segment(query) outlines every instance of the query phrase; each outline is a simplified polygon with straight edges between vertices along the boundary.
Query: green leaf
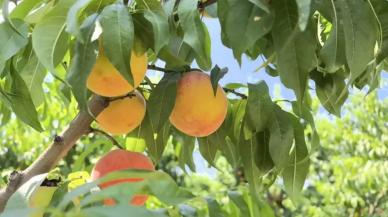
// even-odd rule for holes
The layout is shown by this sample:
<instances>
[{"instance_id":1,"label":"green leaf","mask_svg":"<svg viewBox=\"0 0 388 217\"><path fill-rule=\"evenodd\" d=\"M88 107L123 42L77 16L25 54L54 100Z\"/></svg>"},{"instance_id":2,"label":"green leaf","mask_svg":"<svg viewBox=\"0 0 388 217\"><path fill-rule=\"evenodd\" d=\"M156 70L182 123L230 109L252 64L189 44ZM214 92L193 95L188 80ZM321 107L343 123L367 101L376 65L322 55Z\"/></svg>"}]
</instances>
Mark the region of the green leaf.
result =
<instances>
[{"instance_id":1,"label":"green leaf","mask_svg":"<svg viewBox=\"0 0 388 217\"><path fill-rule=\"evenodd\" d=\"M169 28L168 17L163 9L160 1L156 0L151 0L147 1L141 0L136 0L138 10L143 12L144 18L148 21L148 25L151 25L153 32L152 31L154 45L153 49L157 55L163 47L168 44L170 35Z\"/></svg>"},{"instance_id":2,"label":"green leaf","mask_svg":"<svg viewBox=\"0 0 388 217\"><path fill-rule=\"evenodd\" d=\"M89 75L96 61L98 46L98 41L91 42L91 37L95 28L95 21L97 18L96 14L87 18L84 22L80 28L81 33L84 37L86 39L84 43L80 41L76 41L74 51L75 49L75 53L71 61L70 66L68 77L69 84L71 85L73 94L79 105L82 110L87 110L87 93L86 82Z\"/></svg>"},{"instance_id":3,"label":"green leaf","mask_svg":"<svg viewBox=\"0 0 388 217\"><path fill-rule=\"evenodd\" d=\"M273 103L271 99L269 94L269 90L267 84L263 81L261 81L256 84L248 84L248 91L249 91L247 104L246 111L246 123L253 133L263 131L267 127L268 123L273 111Z\"/></svg>"},{"instance_id":4,"label":"green leaf","mask_svg":"<svg viewBox=\"0 0 388 217\"><path fill-rule=\"evenodd\" d=\"M209 213L209 217L225 217L224 213L223 212L219 203L214 199L210 198L206 198L206 200L208 208Z\"/></svg>"},{"instance_id":5,"label":"green leaf","mask_svg":"<svg viewBox=\"0 0 388 217\"><path fill-rule=\"evenodd\" d=\"M321 103L328 112L337 116L341 116L341 107L347 99L348 93L347 87L345 83L345 79L337 73L335 74L328 74L325 76L315 71L312 75L313 80L315 81L316 87L316 92L317 96Z\"/></svg>"},{"instance_id":6,"label":"green leaf","mask_svg":"<svg viewBox=\"0 0 388 217\"><path fill-rule=\"evenodd\" d=\"M66 1L61 1L49 12L45 15L39 23L37 23L32 33L32 42L34 50L39 60L55 77L59 78L56 74L56 67L63 59L67 51L68 47L69 39L69 35L65 31L67 11L74 2L74 0L68 0Z\"/></svg>"},{"instance_id":7,"label":"green leaf","mask_svg":"<svg viewBox=\"0 0 388 217\"><path fill-rule=\"evenodd\" d=\"M89 4L92 0L81 0L77 1L71 6L67 15L66 22L67 26L66 27L66 31L71 34L75 36L76 36L79 41L84 42L82 35L80 35L80 26L79 22L80 20L80 16L83 11Z\"/></svg>"},{"instance_id":8,"label":"green leaf","mask_svg":"<svg viewBox=\"0 0 388 217\"><path fill-rule=\"evenodd\" d=\"M269 150L269 144L270 132L267 130L262 131L264 132L257 133L256 137L257 139L257 145L254 155L255 153L255 162L257 166L262 172L263 173L265 173L272 169L274 165L274 163L271 158L271 156Z\"/></svg>"},{"instance_id":9,"label":"green leaf","mask_svg":"<svg viewBox=\"0 0 388 217\"><path fill-rule=\"evenodd\" d=\"M116 4L110 5L104 8L99 18L101 25L103 31L102 34L104 53L115 67L126 80L132 85L134 84L133 76L131 71L130 64L131 51L133 46L134 40L134 27L131 15L129 14L128 10L125 5L118 3Z\"/></svg>"},{"instance_id":10,"label":"green leaf","mask_svg":"<svg viewBox=\"0 0 388 217\"><path fill-rule=\"evenodd\" d=\"M325 71L329 73L333 73L337 71L346 64L345 43L345 39L343 31L343 25L340 25L341 19L338 7L335 5L333 0L331 0L332 9L333 13L332 22L332 29L330 33L328 38L324 44L320 52L320 56L322 60L325 65Z\"/></svg>"},{"instance_id":11,"label":"green leaf","mask_svg":"<svg viewBox=\"0 0 388 217\"><path fill-rule=\"evenodd\" d=\"M211 71L210 78L214 95L215 96L216 96L218 85L219 80L223 78L226 73L228 72L228 68L222 68L222 69L217 66L219 65L216 65Z\"/></svg>"},{"instance_id":12,"label":"green leaf","mask_svg":"<svg viewBox=\"0 0 388 217\"><path fill-rule=\"evenodd\" d=\"M243 134L241 134L239 145L239 153L240 153L243 166L244 170L244 176L247 178L249 185L250 190L252 197L255 197L257 201L260 187L260 183L259 176L261 174L259 169L256 164L256 152L258 144L257 143L257 139L256 135L249 139L245 139Z\"/></svg>"},{"instance_id":13,"label":"green leaf","mask_svg":"<svg viewBox=\"0 0 388 217\"><path fill-rule=\"evenodd\" d=\"M45 179L47 175L47 173L43 174L41 174L33 177L30 179L20 187L17 190L9 199L7 203L5 208L5 212L20 209L24 209L28 208L28 201L33 194L34 192L41 184Z\"/></svg>"},{"instance_id":14,"label":"green leaf","mask_svg":"<svg viewBox=\"0 0 388 217\"><path fill-rule=\"evenodd\" d=\"M151 119L151 123L156 132L160 130L165 123L168 122L168 119L173 109L175 104L175 100L177 92L177 83L181 75L177 73L166 73L162 79L157 85L152 92L147 103L147 110L149 114Z\"/></svg>"},{"instance_id":15,"label":"green leaf","mask_svg":"<svg viewBox=\"0 0 388 217\"><path fill-rule=\"evenodd\" d=\"M27 86L23 79L15 69L11 63L10 75L12 78L12 82L10 92L6 93L6 97L13 111L19 119L36 130L42 133L43 129L38 119L38 114L31 98L31 96Z\"/></svg>"},{"instance_id":16,"label":"green leaf","mask_svg":"<svg viewBox=\"0 0 388 217\"><path fill-rule=\"evenodd\" d=\"M21 69L20 74L23 79L24 80L31 95L32 100L35 106L37 107L43 103L44 101L44 93L43 89L42 84L46 75L46 71L44 67L38 60L34 52L31 47L28 53L27 62L23 68Z\"/></svg>"},{"instance_id":17,"label":"green leaf","mask_svg":"<svg viewBox=\"0 0 388 217\"><path fill-rule=\"evenodd\" d=\"M20 20L14 20L13 23L18 32L15 31L8 22L4 22L0 24L0 41L2 42L2 46L0 48L0 70L1 72L4 68L5 62L13 56L20 50L27 45L28 41L27 34L28 36L28 24Z\"/></svg>"},{"instance_id":18,"label":"green leaf","mask_svg":"<svg viewBox=\"0 0 388 217\"><path fill-rule=\"evenodd\" d=\"M282 175L286 192L287 192L289 197L295 202L299 199L301 190L303 189L304 183L306 179L309 169L310 162L306 145L303 126L300 124L299 119L294 116L290 114L290 118L292 122L294 129L295 145L292 152L292 166L287 167L283 170Z\"/></svg>"},{"instance_id":19,"label":"green leaf","mask_svg":"<svg viewBox=\"0 0 388 217\"><path fill-rule=\"evenodd\" d=\"M220 18L220 22L222 29L222 33L226 39L227 43L223 43L233 49L234 56L241 64L241 55L255 44L256 41L265 35L271 30L274 20L273 13L268 13L256 6L250 2L263 2L258 0L254 1L244 0L237 1L235 0L219 1L218 14Z\"/></svg>"},{"instance_id":20,"label":"green leaf","mask_svg":"<svg viewBox=\"0 0 388 217\"><path fill-rule=\"evenodd\" d=\"M126 178L140 178L144 180L142 182L126 183L115 185L92 194L85 195L81 201L82 206L86 206L90 204L101 200L108 197L123 201L128 206L129 196L140 193L153 195L154 196L167 205L176 205L193 198L193 196L190 192L179 187L169 175L161 171L152 171L154 172L139 170L121 170L121 171L109 173L109 174L98 180L81 186L65 195L65 196L57 208L65 209L69 203L72 203L72 200L82 195L89 193L91 189L97 186L98 184L114 180Z\"/></svg>"},{"instance_id":21,"label":"green leaf","mask_svg":"<svg viewBox=\"0 0 388 217\"><path fill-rule=\"evenodd\" d=\"M365 70L368 64L374 57L374 50L377 39L377 25L373 15L368 5L365 1L357 0L341 0L337 2L340 9L345 39L346 59L351 73L349 83L353 83L358 76Z\"/></svg>"},{"instance_id":22,"label":"green leaf","mask_svg":"<svg viewBox=\"0 0 388 217\"><path fill-rule=\"evenodd\" d=\"M312 0L296 0L296 1L298 8L298 24L301 31L304 31L306 28L308 24L310 17Z\"/></svg>"},{"instance_id":23,"label":"green leaf","mask_svg":"<svg viewBox=\"0 0 388 217\"><path fill-rule=\"evenodd\" d=\"M263 10L268 13L270 13L270 11L269 6L267 1L263 0L248 0L251 2L255 5Z\"/></svg>"},{"instance_id":24,"label":"green leaf","mask_svg":"<svg viewBox=\"0 0 388 217\"><path fill-rule=\"evenodd\" d=\"M371 0L372 5L376 13L378 21L381 27L380 37L382 37L382 42L380 50L378 54L377 53L376 61L379 65L384 59L388 57L388 12L386 9L388 6L388 1Z\"/></svg>"},{"instance_id":25,"label":"green leaf","mask_svg":"<svg viewBox=\"0 0 388 217\"><path fill-rule=\"evenodd\" d=\"M229 191L228 194L229 197L233 202L238 207L240 212L240 216L244 217L248 217L251 216L249 207L248 206L244 199L242 194L240 192L236 191Z\"/></svg>"},{"instance_id":26,"label":"green leaf","mask_svg":"<svg viewBox=\"0 0 388 217\"><path fill-rule=\"evenodd\" d=\"M198 138L199 146L199 150L204 159L208 162L210 166L216 167L215 163L214 163L218 150L218 146L210 141L209 137L200 137L202 138Z\"/></svg>"},{"instance_id":27,"label":"green leaf","mask_svg":"<svg viewBox=\"0 0 388 217\"><path fill-rule=\"evenodd\" d=\"M20 19L24 19L37 5L42 3L45 0L30 0L26 1L22 1L18 2L17 6L14 8L10 14L10 18L13 19L17 18Z\"/></svg>"},{"instance_id":28,"label":"green leaf","mask_svg":"<svg viewBox=\"0 0 388 217\"><path fill-rule=\"evenodd\" d=\"M287 87L293 89L299 101L302 101L305 93L309 73L313 68L317 66L316 47L315 37L312 30L309 28L302 32L296 26L297 22L297 18L295 15L297 12L296 4L294 1L284 0L273 1L273 6L277 15L272 32L272 36L277 58L276 64L282 83Z\"/></svg>"},{"instance_id":29,"label":"green leaf","mask_svg":"<svg viewBox=\"0 0 388 217\"><path fill-rule=\"evenodd\" d=\"M187 166L191 169L194 173L196 169L193 157L193 152L195 148L195 143L196 139L195 138L182 133L180 131L176 130L174 132L174 139L176 139L181 146L180 149L178 160L180 167L184 170L186 170L184 165L189 165Z\"/></svg>"},{"instance_id":30,"label":"green leaf","mask_svg":"<svg viewBox=\"0 0 388 217\"><path fill-rule=\"evenodd\" d=\"M180 24L184 32L183 41L189 45L195 52L195 58L199 66L204 70L209 70L211 67L210 37L206 25L201 21L197 7L198 2L190 0L183 0L179 2L178 11L178 15L180 19Z\"/></svg>"},{"instance_id":31,"label":"green leaf","mask_svg":"<svg viewBox=\"0 0 388 217\"><path fill-rule=\"evenodd\" d=\"M89 217L102 217L119 216L125 213L130 213L132 217L133 216L142 217L168 217L165 213L161 213L154 210L149 210L144 207L128 206L130 205L122 204L118 204L120 205L104 207L106 206L97 206L93 207L85 208L80 211L80 215L82 216Z\"/></svg>"},{"instance_id":32,"label":"green leaf","mask_svg":"<svg viewBox=\"0 0 388 217\"><path fill-rule=\"evenodd\" d=\"M290 119L289 114L281 109L277 104L274 108L274 113L271 119L270 134L269 147L269 151L272 159L276 166L280 169L286 167L290 161L291 155L290 156L294 138L294 133L293 126Z\"/></svg>"}]
</instances>

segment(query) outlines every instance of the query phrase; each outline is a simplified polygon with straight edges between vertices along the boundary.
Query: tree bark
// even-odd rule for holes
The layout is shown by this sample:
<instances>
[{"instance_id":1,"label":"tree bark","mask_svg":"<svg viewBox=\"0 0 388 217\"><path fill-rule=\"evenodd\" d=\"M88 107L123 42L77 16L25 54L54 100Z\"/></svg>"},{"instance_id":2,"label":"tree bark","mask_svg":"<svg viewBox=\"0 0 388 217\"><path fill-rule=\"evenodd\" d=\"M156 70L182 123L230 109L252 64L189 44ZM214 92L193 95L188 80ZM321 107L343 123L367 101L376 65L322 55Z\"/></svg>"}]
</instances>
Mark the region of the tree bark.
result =
<instances>
[{"instance_id":1,"label":"tree bark","mask_svg":"<svg viewBox=\"0 0 388 217\"><path fill-rule=\"evenodd\" d=\"M89 132L90 126L94 119L87 111L80 111L76 117L72 121L67 128L60 136L55 136L54 140L50 146L27 168L24 170L19 172L15 171L10 175L8 184L5 188L0 190L0 213L3 212L8 200L16 190L34 176L48 172L57 165L57 164L68 152L83 135ZM96 117L109 103L106 98L99 96L93 96L89 103L89 107L92 114Z\"/></svg>"}]
</instances>

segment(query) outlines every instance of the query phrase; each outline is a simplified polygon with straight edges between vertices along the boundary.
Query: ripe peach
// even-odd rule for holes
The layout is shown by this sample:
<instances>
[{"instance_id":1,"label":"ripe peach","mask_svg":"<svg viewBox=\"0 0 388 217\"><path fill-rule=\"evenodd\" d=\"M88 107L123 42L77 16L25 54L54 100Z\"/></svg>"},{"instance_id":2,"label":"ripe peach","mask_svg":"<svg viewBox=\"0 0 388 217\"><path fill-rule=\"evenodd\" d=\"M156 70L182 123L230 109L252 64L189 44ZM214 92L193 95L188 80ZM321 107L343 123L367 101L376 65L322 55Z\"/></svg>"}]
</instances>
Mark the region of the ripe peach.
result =
<instances>
[{"instance_id":1,"label":"ripe peach","mask_svg":"<svg viewBox=\"0 0 388 217\"><path fill-rule=\"evenodd\" d=\"M112 64L104 54L101 48L95 64L87 80L87 87L93 92L102 96L112 97L124 95L128 93L138 86L139 86L142 80L144 79L147 68L147 57L146 53L140 54L133 52L131 54L130 61L130 66L134 81L134 87L130 84L128 82Z\"/></svg>"},{"instance_id":2,"label":"ripe peach","mask_svg":"<svg viewBox=\"0 0 388 217\"><path fill-rule=\"evenodd\" d=\"M222 125L227 113L227 105L228 103L226 95L222 88L219 85L215 97L214 95L209 75L206 74L200 71L192 71L183 75L178 84L177 94L174 108L170 116L170 123L178 129L188 135L198 137L202 137L207 136L216 131Z\"/></svg>"},{"instance_id":3,"label":"ripe peach","mask_svg":"<svg viewBox=\"0 0 388 217\"><path fill-rule=\"evenodd\" d=\"M105 131L114 135L122 134L126 134L128 133L140 125L145 115L145 101L141 94L137 91L134 91L133 94L123 98L114 100L98 115L96 119L100 127Z\"/></svg>"},{"instance_id":4,"label":"ripe peach","mask_svg":"<svg viewBox=\"0 0 388 217\"><path fill-rule=\"evenodd\" d=\"M96 180L112 172L121 170L132 169L140 169L145 170L154 171L154 166L151 161L148 157L140 153L117 149L109 152L100 159L98 161L92 171L91 176L92 180ZM125 178L111 181L100 184L100 188L104 189L117 184L125 182L138 182L144 180L141 178ZM132 205L141 206L145 203L148 198L148 195L134 195L130 202ZM104 205L114 205L115 201L110 198L104 200Z\"/></svg>"}]
</instances>

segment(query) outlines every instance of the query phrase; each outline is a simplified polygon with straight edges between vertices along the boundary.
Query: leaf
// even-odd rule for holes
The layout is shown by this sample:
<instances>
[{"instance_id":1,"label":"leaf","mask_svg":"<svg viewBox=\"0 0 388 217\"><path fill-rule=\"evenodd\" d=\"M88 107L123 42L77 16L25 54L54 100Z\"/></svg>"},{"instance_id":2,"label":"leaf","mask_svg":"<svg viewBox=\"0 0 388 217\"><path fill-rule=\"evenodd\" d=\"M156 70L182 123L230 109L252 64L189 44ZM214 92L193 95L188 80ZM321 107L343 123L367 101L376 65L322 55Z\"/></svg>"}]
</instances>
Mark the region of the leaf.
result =
<instances>
[{"instance_id":1,"label":"leaf","mask_svg":"<svg viewBox=\"0 0 388 217\"><path fill-rule=\"evenodd\" d=\"M222 33L226 39L227 43L223 43L233 49L234 56L241 64L241 55L253 46L257 40L261 38L271 30L274 19L273 13L268 13L253 4L252 2L258 4L264 1L254 0L243 0L237 1L233 0L219 1L218 14L220 18L220 22L222 29ZM220 11L223 11L222 15Z\"/></svg>"},{"instance_id":2,"label":"leaf","mask_svg":"<svg viewBox=\"0 0 388 217\"><path fill-rule=\"evenodd\" d=\"M179 207L179 214L183 215L181 216L184 217L198 217L198 214L195 208L191 206L184 204L180 204Z\"/></svg>"},{"instance_id":3,"label":"leaf","mask_svg":"<svg viewBox=\"0 0 388 217\"><path fill-rule=\"evenodd\" d=\"M176 205L186 201L194 197L190 192L184 189L180 188L170 176L164 172L158 171L128 170L120 170L122 171L113 172L96 181L83 185L68 193L67 193L58 206L58 208L62 209L66 208L73 199L86 194L81 201L81 205L85 206L95 202L100 201L105 198L108 197L125 200L127 207L128 205L128 195L139 194L137 193L149 194L154 196L167 205ZM98 192L94 192L93 194L89 194L91 189L97 186L98 184L124 178L140 178L144 180L142 182L128 183L124 183L117 185L111 186Z\"/></svg>"},{"instance_id":4,"label":"leaf","mask_svg":"<svg viewBox=\"0 0 388 217\"><path fill-rule=\"evenodd\" d=\"M211 142L209 138L210 137L200 137L202 138L197 138L199 143L199 150L204 159L208 162L210 166L216 167L215 163L214 163L218 149L217 145L212 143Z\"/></svg>"},{"instance_id":5,"label":"leaf","mask_svg":"<svg viewBox=\"0 0 388 217\"><path fill-rule=\"evenodd\" d=\"M28 24L20 20L14 20L13 23L18 32L15 31L8 22L4 22L0 24L0 41L2 42L2 46L0 48L0 70L1 72L4 68L5 62L13 56L20 50L27 45L28 41L27 34L28 36Z\"/></svg>"},{"instance_id":6,"label":"leaf","mask_svg":"<svg viewBox=\"0 0 388 217\"><path fill-rule=\"evenodd\" d=\"M215 96L216 96L218 85L219 80L223 78L226 73L228 72L228 68L220 68L216 65L211 71L210 78L214 95Z\"/></svg>"},{"instance_id":7,"label":"leaf","mask_svg":"<svg viewBox=\"0 0 388 217\"><path fill-rule=\"evenodd\" d=\"M181 76L177 73L166 73L162 79L157 85L152 92L147 103L147 110L150 116L152 126L157 133L168 120L168 119L173 109L175 104L175 100L177 92L177 83Z\"/></svg>"},{"instance_id":8,"label":"leaf","mask_svg":"<svg viewBox=\"0 0 388 217\"><path fill-rule=\"evenodd\" d=\"M45 179L47 175L47 173L43 174L41 174L33 177L30 179L20 187L19 188L9 199L7 203L5 208L5 212L15 210L28 208L28 202L29 198L33 195L34 191L38 188Z\"/></svg>"},{"instance_id":9,"label":"leaf","mask_svg":"<svg viewBox=\"0 0 388 217\"><path fill-rule=\"evenodd\" d=\"M32 100L35 106L37 107L43 103L44 101L44 93L43 89L42 84L46 75L46 71L42 64L39 62L33 50L31 49L30 49L26 65L22 68L20 72L20 76L22 77L26 84L29 92L30 92Z\"/></svg>"},{"instance_id":10,"label":"leaf","mask_svg":"<svg viewBox=\"0 0 388 217\"><path fill-rule=\"evenodd\" d=\"M156 54L165 46L168 44L170 35L168 19L167 15L163 9L160 1L156 0L150 0L146 1L142 0L137 0L136 3L139 11L144 11L144 17L152 27L153 33L152 31L154 46L153 48Z\"/></svg>"},{"instance_id":11,"label":"leaf","mask_svg":"<svg viewBox=\"0 0 388 217\"><path fill-rule=\"evenodd\" d=\"M210 198L206 198L206 200L208 208L209 213L209 217L225 217L224 213L223 212L219 203L214 199Z\"/></svg>"},{"instance_id":12,"label":"leaf","mask_svg":"<svg viewBox=\"0 0 388 217\"><path fill-rule=\"evenodd\" d=\"M256 84L248 84L248 91L249 91L247 104L246 109L246 125L250 128L253 133L263 131L267 127L268 123L273 111L273 103L271 99L269 94L269 90L267 84L263 81L261 81Z\"/></svg>"},{"instance_id":13,"label":"leaf","mask_svg":"<svg viewBox=\"0 0 388 217\"><path fill-rule=\"evenodd\" d=\"M343 31L343 25L340 25L341 19L338 7L335 5L333 0L331 0L332 9L333 13L332 22L332 26L333 26L328 38L324 44L320 52L320 56L322 60L325 65L325 70L329 73L333 73L337 71L346 64L345 43L345 39Z\"/></svg>"},{"instance_id":14,"label":"leaf","mask_svg":"<svg viewBox=\"0 0 388 217\"><path fill-rule=\"evenodd\" d=\"M265 11L265 12L270 13L270 11L269 6L267 1L263 0L249 0L250 2L254 4L258 7Z\"/></svg>"},{"instance_id":15,"label":"leaf","mask_svg":"<svg viewBox=\"0 0 388 217\"><path fill-rule=\"evenodd\" d=\"M10 75L12 77L12 81L10 93L7 93L6 97L10 104L13 111L19 119L39 132L44 131L38 119L38 114L31 98L30 93L26 84L23 79L19 74L19 73L14 70L13 64L11 64Z\"/></svg>"},{"instance_id":16,"label":"leaf","mask_svg":"<svg viewBox=\"0 0 388 217\"><path fill-rule=\"evenodd\" d=\"M310 125L312 129L311 148L311 152L319 147L320 140L319 137L315 124L315 122L312 113L309 108L308 105L302 104L301 106L300 104L296 102L292 102L292 106L294 114L303 119Z\"/></svg>"},{"instance_id":17,"label":"leaf","mask_svg":"<svg viewBox=\"0 0 388 217\"><path fill-rule=\"evenodd\" d=\"M308 155L308 151L306 146L303 127L300 123L298 119L294 116L290 114L290 118L292 122L294 128L295 146L292 152L292 165L288 167L283 170L282 175L286 192L287 192L289 197L295 202L299 199L301 190L302 190L309 170L310 161Z\"/></svg>"},{"instance_id":18,"label":"leaf","mask_svg":"<svg viewBox=\"0 0 388 217\"><path fill-rule=\"evenodd\" d=\"M293 143L294 137L294 132L292 124L288 113L284 111L277 105L274 108L274 113L271 119L270 134L269 147L269 151L272 159L275 164L279 169L287 167L291 157L293 157L290 154Z\"/></svg>"},{"instance_id":19,"label":"leaf","mask_svg":"<svg viewBox=\"0 0 388 217\"><path fill-rule=\"evenodd\" d=\"M70 8L67 14L66 23L66 31L71 34L75 36L76 36L79 41L84 42L82 35L80 35L80 29L79 18L84 9L87 7L92 0L78 0L80 1L76 1Z\"/></svg>"},{"instance_id":20,"label":"leaf","mask_svg":"<svg viewBox=\"0 0 388 217\"><path fill-rule=\"evenodd\" d=\"M348 93L347 87L345 83L344 78L336 73L337 74L328 74L325 76L315 71L312 75L313 80L315 81L316 87L316 92L317 96L321 103L327 111L339 117L341 116L341 107L347 99ZM345 92L345 94L341 93Z\"/></svg>"},{"instance_id":21,"label":"leaf","mask_svg":"<svg viewBox=\"0 0 388 217\"><path fill-rule=\"evenodd\" d=\"M315 37L311 30L307 27L306 31L300 32L298 28L296 28L297 21L296 12L296 4L294 1L284 0L273 1L273 5L276 14L281 15L276 17L272 32L272 36L277 58L276 64L282 83L287 87L293 89L296 95L297 99L301 102L303 99L306 88L309 73L313 68L317 66L317 59L315 51L316 47Z\"/></svg>"},{"instance_id":22,"label":"leaf","mask_svg":"<svg viewBox=\"0 0 388 217\"><path fill-rule=\"evenodd\" d=\"M256 135L249 139L245 139L243 134L241 134L239 145L239 151L241 158L244 171L244 176L248 181L251 194L254 199L255 197L255 201L259 201L258 195L260 194L260 184L261 184L259 179L260 173L261 175L259 168L257 167L255 157L256 159L256 152L258 144L257 143L257 139Z\"/></svg>"},{"instance_id":23,"label":"leaf","mask_svg":"<svg viewBox=\"0 0 388 217\"><path fill-rule=\"evenodd\" d=\"M264 173L268 172L270 170L274 167L274 163L271 158L271 156L269 150L269 144L270 132L267 130L264 131L259 133L258 132L256 136L257 142L257 146L255 152L254 151L255 157L255 163L260 170Z\"/></svg>"},{"instance_id":24,"label":"leaf","mask_svg":"<svg viewBox=\"0 0 388 217\"><path fill-rule=\"evenodd\" d=\"M298 8L298 24L301 31L303 31L306 29L310 17L312 0L296 0L296 1Z\"/></svg>"},{"instance_id":25,"label":"leaf","mask_svg":"<svg viewBox=\"0 0 388 217\"><path fill-rule=\"evenodd\" d=\"M117 216L121 215L125 213L129 213L133 216L144 217L142 216L153 217L168 217L165 213L162 214L154 210L149 210L143 207L139 206L140 207L126 205L124 204L118 204L120 205L104 207L106 206L96 206L82 209L80 212L81 217L82 216L89 217L104 217Z\"/></svg>"},{"instance_id":26,"label":"leaf","mask_svg":"<svg viewBox=\"0 0 388 217\"><path fill-rule=\"evenodd\" d=\"M74 0L69 0L65 1L59 1L57 5L41 19L41 21L37 23L32 33L32 42L34 50L39 60L55 77L59 78L56 74L56 67L63 59L68 49L69 35L65 32L66 20L67 11L74 2Z\"/></svg>"},{"instance_id":27,"label":"leaf","mask_svg":"<svg viewBox=\"0 0 388 217\"><path fill-rule=\"evenodd\" d=\"M381 32L382 42L380 50L378 54L377 53L376 61L379 65L384 59L388 57L388 12L386 9L388 6L388 1L371 0L372 5L376 13L377 17L378 20L381 26Z\"/></svg>"},{"instance_id":28,"label":"leaf","mask_svg":"<svg viewBox=\"0 0 388 217\"><path fill-rule=\"evenodd\" d=\"M229 197L233 202L238 207L240 212L240 216L244 217L248 217L251 216L249 207L248 206L240 192L236 191L229 191L228 194Z\"/></svg>"},{"instance_id":29,"label":"leaf","mask_svg":"<svg viewBox=\"0 0 388 217\"><path fill-rule=\"evenodd\" d=\"M365 1L355 0L341 0L337 2L340 9L343 25L345 40L346 59L350 70L349 84L353 83L358 76L365 70L368 64L374 57L374 50L377 39L377 25L369 7Z\"/></svg>"},{"instance_id":30,"label":"leaf","mask_svg":"<svg viewBox=\"0 0 388 217\"><path fill-rule=\"evenodd\" d=\"M89 16L84 22L80 28L81 33L84 37L86 39L84 43L80 41L76 41L74 51L75 49L75 53L71 61L69 70L68 79L70 86L71 84L73 94L79 105L82 110L87 110L87 93L86 82L89 75L96 61L98 45L97 41L90 41L95 27L95 21L97 18L97 14Z\"/></svg>"},{"instance_id":31,"label":"leaf","mask_svg":"<svg viewBox=\"0 0 388 217\"><path fill-rule=\"evenodd\" d=\"M37 5L42 3L45 0L30 0L26 1L22 1L18 2L17 6L14 8L10 14L10 18L13 19L24 19Z\"/></svg>"},{"instance_id":32,"label":"leaf","mask_svg":"<svg viewBox=\"0 0 388 217\"><path fill-rule=\"evenodd\" d=\"M131 51L133 46L134 40L134 27L131 15L129 14L128 10L125 5L118 3L105 7L101 14L99 18L103 32L102 33L102 39L103 43L104 53L115 67L126 80L132 85L134 84L133 76L131 71L130 64Z\"/></svg>"},{"instance_id":33,"label":"leaf","mask_svg":"<svg viewBox=\"0 0 388 217\"><path fill-rule=\"evenodd\" d=\"M183 0L179 2L178 11L178 15L180 19L180 24L184 32L183 41L189 45L195 52L195 57L197 62L201 69L208 70L211 68L211 63L210 48L211 50L210 41L210 37L206 25L201 21L197 7L198 2L190 0Z\"/></svg>"},{"instance_id":34,"label":"leaf","mask_svg":"<svg viewBox=\"0 0 388 217\"><path fill-rule=\"evenodd\" d=\"M179 164L182 169L185 170L185 165L189 165L187 166L191 169L194 173L196 169L193 157L193 152L195 148L195 141L196 141L194 137L188 136L184 134L177 130L175 131L174 132L174 139L176 139L181 146L179 154L178 161Z\"/></svg>"}]
</instances>

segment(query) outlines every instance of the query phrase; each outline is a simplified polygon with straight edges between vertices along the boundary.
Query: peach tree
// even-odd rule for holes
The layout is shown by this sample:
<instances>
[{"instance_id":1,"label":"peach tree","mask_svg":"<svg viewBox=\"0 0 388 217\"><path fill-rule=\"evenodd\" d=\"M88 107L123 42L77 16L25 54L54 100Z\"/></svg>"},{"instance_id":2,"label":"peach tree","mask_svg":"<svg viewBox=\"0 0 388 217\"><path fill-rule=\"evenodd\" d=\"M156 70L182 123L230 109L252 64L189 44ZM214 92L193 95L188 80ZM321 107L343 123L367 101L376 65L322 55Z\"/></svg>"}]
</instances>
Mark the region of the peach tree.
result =
<instances>
[{"instance_id":1,"label":"peach tree","mask_svg":"<svg viewBox=\"0 0 388 217\"><path fill-rule=\"evenodd\" d=\"M27 216L31 214L54 216L118 216L130 213L134 216L195 216L195 208L186 204L204 204L199 216L246 216L247 210L254 216L270 216L271 212L259 194L280 178L288 195L296 203L307 176L311 154L320 149L319 136L311 110L311 96L316 95L325 109L332 114L340 116L342 106L353 88L375 91L379 87L382 71L388 70L388 2L384 0L134 0L1 0L3 21L0 25L0 68L1 76L0 95L2 124L15 118L24 124L20 130L30 127L39 132L52 132L43 126L42 122L52 103L59 99L66 105L76 102L78 113L63 131L53 136L52 142L31 165L11 173L7 184L0 192L0 209L4 216ZM241 169L246 180L243 184L248 191L229 191L228 198L233 207L222 210L218 200L193 195L189 189L180 188L169 175L162 171L144 171L134 166L125 168L92 181L82 172L72 171L81 183L75 184L69 179L56 190L59 194L50 205L34 202L34 195L40 188L51 200L51 193L45 192L41 187L57 186L56 176L49 172L90 133L100 133L110 139L114 145L124 149L122 142L126 139L145 145L144 153L155 165L159 164L167 145L171 143L178 155L181 167L194 170L193 152L197 144L203 158L213 167L220 156L225 157L232 168ZM243 55L258 63L257 67L274 77L279 77L282 85L295 93L295 99L274 100L265 81L254 83L230 83L221 87L218 83L229 70L211 59L211 38L203 19L204 15L218 20L221 27L221 39L224 46L232 50L237 64L241 64ZM151 195L158 204L157 208L129 205L129 195ZM97 188L106 182L113 182L122 179L141 179L136 182L121 182L108 188ZM160 71L163 75L160 80L149 75L146 71ZM103 201L108 197L115 201L114 205L104 206ZM50 85L49 91L42 89L43 85Z\"/></svg>"}]
</instances>

